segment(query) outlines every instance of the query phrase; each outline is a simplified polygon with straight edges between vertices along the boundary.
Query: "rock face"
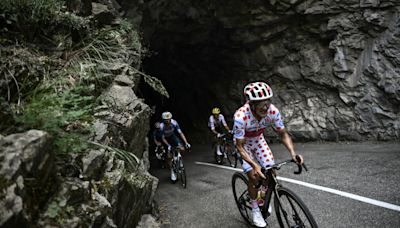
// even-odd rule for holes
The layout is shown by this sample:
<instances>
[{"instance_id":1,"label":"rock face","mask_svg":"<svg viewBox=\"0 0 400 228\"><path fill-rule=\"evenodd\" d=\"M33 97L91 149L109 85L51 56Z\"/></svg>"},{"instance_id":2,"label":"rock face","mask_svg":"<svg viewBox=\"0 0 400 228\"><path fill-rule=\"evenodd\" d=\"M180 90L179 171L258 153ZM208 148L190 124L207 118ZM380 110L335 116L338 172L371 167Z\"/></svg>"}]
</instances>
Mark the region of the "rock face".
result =
<instances>
[{"instance_id":1,"label":"rock face","mask_svg":"<svg viewBox=\"0 0 400 228\"><path fill-rule=\"evenodd\" d=\"M94 125L95 131L91 140L102 145L99 149L93 149L84 154L68 154L69 163L56 165L55 154L50 137L46 132L34 130L19 134L15 134L0 138L0 179L1 183L0 212L0 227L27 227L30 223L41 227L52 226L77 227L132 227L139 223L143 214L152 212L153 198L159 181L147 172L149 167L148 160L148 143L146 137L149 128L150 108L138 98L133 90L135 83L126 75L119 75L114 82L104 94L104 100L114 102L98 108L97 119ZM148 223L154 224L154 220L141 222L142 226ZM130 156L130 160L123 159Z\"/></svg>"},{"instance_id":2,"label":"rock face","mask_svg":"<svg viewBox=\"0 0 400 228\"><path fill-rule=\"evenodd\" d=\"M52 143L50 136L42 131L32 130L25 133L11 135L0 139L0 159L1 163L0 172L1 189L0 196L0 227L25 227L29 220L33 220L37 218L39 210L46 202L46 197L50 192L51 186L50 182L55 181L55 175L53 171L55 170L54 154L50 151Z\"/></svg>"},{"instance_id":3,"label":"rock face","mask_svg":"<svg viewBox=\"0 0 400 228\"><path fill-rule=\"evenodd\" d=\"M118 55L121 64L114 64L109 68L114 78L98 100L102 102L95 110L92 133L82 140L89 141L94 145L90 150L79 153L58 154L48 133L36 130L5 136L0 135L0 227L134 227L140 222L142 227L158 227L150 215L141 216L145 214L151 214L153 209L153 199L159 180L149 174L148 145L147 135L149 131L151 110L137 94L140 77L135 69L140 69L141 57L132 50L121 50L124 54ZM108 24L113 23L118 23L115 16L118 15L118 3L113 0L95 1L78 0L68 2L77 6L76 12L85 15L88 9L85 4L91 4L92 13L98 23ZM5 117L9 112L1 108L0 117Z\"/></svg>"},{"instance_id":4,"label":"rock face","mask_svg":"<svg viewBox=\"0 0 400 228\"><path fill-rule=\"evenodd\" d=\"M152 49L159 54L148 60L147 67L150 74L158 76L163 80L168 88L176 92L170 96L182 99L170 103L173 111L182 117L184 124L192 126L195 131L205 129L208 116L213 105L219 105L228 117L243 103L242 89L249 81L264 80L271 85L275 95L273 101L284 115L287 127L297 140L394 140L400 138L400 2L392 0L320 1L313 0L277 1L273 0L261 1L154 1L146 2L147 9L143 17L142 27ZM179 93L179 90L189 85L190 89ZM184 113L192 113L190 118Z\"/></svg>"}]
</instances>

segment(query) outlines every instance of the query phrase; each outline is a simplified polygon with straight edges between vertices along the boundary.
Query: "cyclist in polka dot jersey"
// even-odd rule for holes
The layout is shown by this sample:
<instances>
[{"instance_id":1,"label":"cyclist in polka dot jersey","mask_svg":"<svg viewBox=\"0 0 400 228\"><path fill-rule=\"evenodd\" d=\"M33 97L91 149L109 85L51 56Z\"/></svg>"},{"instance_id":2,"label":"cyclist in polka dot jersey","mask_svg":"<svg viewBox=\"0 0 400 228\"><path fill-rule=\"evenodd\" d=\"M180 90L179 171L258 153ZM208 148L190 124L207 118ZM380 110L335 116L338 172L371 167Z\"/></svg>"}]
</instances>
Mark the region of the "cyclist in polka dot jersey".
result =
<instances>
[{"instance_id":1,"label":"cyclist in polka dot jersey","mask_svg":"<svg viewBox=\"0 0 400 228\"><path fill-rule=\"evenodd\" d=\"M252 206L253 222L256 227L265 227L266 223L258 207L256 199L257 191L254 187L257 182L259 177L266 178L261 171L261 166L266 167L274 164L274 157L267 143L264 138L263 133L267 127L271 127L282 137L282 142L286 147L294 160L296 156L293 143L283 124L283 119L279 111L269 100L273 95L271 88L265 82L256 82L248 84L244 89L247 102L234 113L234 125L233 129L238 151L244 160L242 166L249 179L248 188ZM303 163L303 158L300 154L300 164Z\"/></svg>"},{"instance_id":2,"label":"cyclist in polka dot jersey","mask_svg":"<svg viewBox=\"0 0 400 228\"><path fill-rule=\"evenodd\" d=\"M256 158L259 163L264 167L266 167L274 164L274 158L263 136L263 133L267 127L271 126L275 129L279 131L284 129L284 125L278 109L274 105L270 104L267 116L259 121L254 117L250 110L250 105L247 103L235 113L235 120L234 131L236 139L242 139L246 138L246 142L243 146L245 147L246 151L250 151L249 155L252 159ZM244 161L243 167L245 174L252 169L248 163Z\"/></svg>"}]
</instances>

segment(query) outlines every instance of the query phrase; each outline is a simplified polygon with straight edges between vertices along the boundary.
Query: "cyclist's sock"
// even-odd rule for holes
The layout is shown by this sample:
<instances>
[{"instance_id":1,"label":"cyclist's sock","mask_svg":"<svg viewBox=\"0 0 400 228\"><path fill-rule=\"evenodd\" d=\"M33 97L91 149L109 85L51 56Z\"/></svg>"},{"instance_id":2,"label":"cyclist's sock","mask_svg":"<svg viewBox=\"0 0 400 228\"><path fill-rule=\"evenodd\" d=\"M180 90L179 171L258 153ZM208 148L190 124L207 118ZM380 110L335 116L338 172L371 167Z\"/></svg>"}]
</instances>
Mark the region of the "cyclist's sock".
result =
<instances>
[{"instance_id":1,"label":"cyclist's sock","mask_svg":"<svg viewBox=\"0 0 400 228\"><path fill-rule=\"evenodd\" d=\"M222 155L220 148L220 145L217 145L217 155Z\"/></svg>"},{"instance_id":2,"label":"cyclist's sock","mask_svg":"<svg viewBox=\"0 0 400 228\"><path fill-rule=\"evenodd\" d=\"M258 208L258 203L256 199L252 200L254 199L250 199L250 201L252 209L254 209Z\"/></svg>"}]
</instances>

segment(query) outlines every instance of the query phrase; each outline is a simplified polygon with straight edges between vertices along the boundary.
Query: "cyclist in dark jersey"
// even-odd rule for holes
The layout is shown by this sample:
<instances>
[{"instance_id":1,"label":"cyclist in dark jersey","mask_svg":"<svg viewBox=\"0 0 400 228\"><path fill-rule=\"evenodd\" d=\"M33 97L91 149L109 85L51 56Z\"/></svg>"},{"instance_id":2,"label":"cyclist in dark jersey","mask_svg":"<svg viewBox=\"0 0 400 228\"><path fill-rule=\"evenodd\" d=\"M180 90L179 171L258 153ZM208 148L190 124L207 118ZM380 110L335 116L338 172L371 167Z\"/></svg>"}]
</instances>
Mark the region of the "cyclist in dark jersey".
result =
<instances>
[{"instance_id":1,"label":"cyclist in dark jersey","mask_svg":"<svg viewBox=\"0 0 400 228\"><path fill-rule=\"evenodd\" d=\"M156 146L155 152L156 154L157 159L161 159L162 155L164 152L166 148L164 148L162 137L162 133L160 125L161 125L160 122L156 122L154 125L155 129L153 131L152 135L154 143Z\"/></svg>"},{"instance_id":2,"label":"cyclist in dark jersey","mask_svg":"<svg viewBox=\"0 0 400 228\"><path fill-rule=\"evenodd\" d=\"M163 142L162 141L162 132L160 126L161 125L160 122L156 122L154 126L156 128L153 131L152 137L153 135L153 140L156 146L162 146Z\"/></svg>"},{"instance_id":3,"label":"cyclist in dark jersey","mask_svg":"<svg viewBox=\"0 0 400 228\"><path fill-rule=\"evenodd\" d=\"M188 149L191 147L182 131L179 126L178 122L176 120L172 119L172 114L169 112L163 112L162 115L163 123L159 124L162 132L162 139L168 149L168 157L172 157L170 152L171 152L172 145L173 146L179 147L181 151L184 151L184 148L178 136L176 135L178 134L185 144L185 148ZM171 179L174 183L177 180L176 175L172 168L171 164L172 162L170 158L169 160L169 164L171 168Z\"/></svg>"}]
</instances>

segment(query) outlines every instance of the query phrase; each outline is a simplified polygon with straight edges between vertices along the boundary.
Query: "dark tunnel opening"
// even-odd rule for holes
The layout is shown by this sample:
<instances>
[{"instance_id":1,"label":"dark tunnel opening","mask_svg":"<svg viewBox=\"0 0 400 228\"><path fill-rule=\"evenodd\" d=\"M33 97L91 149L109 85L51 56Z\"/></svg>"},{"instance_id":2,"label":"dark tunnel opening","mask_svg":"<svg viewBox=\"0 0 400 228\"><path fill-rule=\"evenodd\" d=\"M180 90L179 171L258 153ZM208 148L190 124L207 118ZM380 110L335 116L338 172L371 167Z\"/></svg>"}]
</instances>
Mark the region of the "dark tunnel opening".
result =
<instances>
[{"instance_id":1,"label":"dark tunnel opening","mask_svg":"<svg viewBox=\"0 0 400 228\"><path fill-rule=\"evenodd\" d=\"M167 98L162 96L147 86L142 86L141 89L145 95L146 103L154 108L154 114L150 122L160 121L162 112L169 111L173 114L173 119L177 120L185 134L190 137L192 141L205 142L207 141L208 134L207 123L213 107L220 107L223 111L224 101L218 98L218 93L225 93L226 91L220 91L220 84L225 83L226 90L230 88L227 83L229 79L230 69L223 60L224 59L216 48L208 49L204 47L199 47L187 45L180 46L175 46L173 50L160 49L154 54L144 60L143 64L144 72L161 80L171 97ZM232 111L228 113L224 113L229 124L233 124L230 117L233 115Z\"/></svg>"}]
</instances>

